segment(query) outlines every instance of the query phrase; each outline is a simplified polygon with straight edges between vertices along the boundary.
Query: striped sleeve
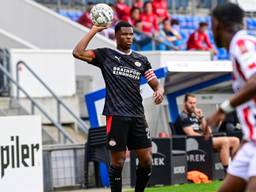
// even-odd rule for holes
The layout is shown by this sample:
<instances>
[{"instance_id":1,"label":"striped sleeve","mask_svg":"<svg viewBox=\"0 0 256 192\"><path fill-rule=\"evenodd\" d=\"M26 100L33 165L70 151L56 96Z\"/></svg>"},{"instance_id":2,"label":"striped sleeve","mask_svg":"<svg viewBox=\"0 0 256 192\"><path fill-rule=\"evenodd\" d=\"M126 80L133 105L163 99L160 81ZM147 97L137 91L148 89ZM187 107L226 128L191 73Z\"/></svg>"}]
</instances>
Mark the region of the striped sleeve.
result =
<instances>
[{"instance_id":1,"label":"striped sleeve","mask_svg":"<svg viewBox=\"0 0 256 192\"><path fill-rule=\"evenodd\" d=\"M153 79L157 78L152 68L150 69L148 69L144 74L144 76L148 82L152 80Z\"/></svg>"}]
</instances>

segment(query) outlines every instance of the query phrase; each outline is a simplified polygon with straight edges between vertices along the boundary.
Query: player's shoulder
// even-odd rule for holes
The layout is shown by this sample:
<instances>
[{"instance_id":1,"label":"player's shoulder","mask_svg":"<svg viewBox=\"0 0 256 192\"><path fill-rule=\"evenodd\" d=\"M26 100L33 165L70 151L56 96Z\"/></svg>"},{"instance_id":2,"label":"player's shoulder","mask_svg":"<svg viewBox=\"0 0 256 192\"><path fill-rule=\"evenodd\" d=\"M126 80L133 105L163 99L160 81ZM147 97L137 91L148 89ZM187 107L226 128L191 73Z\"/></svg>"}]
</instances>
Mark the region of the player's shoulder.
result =
<instances>
[{"instance_id":1,"label":"player's shoulder","mask_svg":"<svg viewBox=\"0 0 256 192\"><path fill-rule=\"evenodd\" d=\"M103 47L101 48L97 48L92 51L96 51L94 52L99 53L101 55L109 55L113 54L113 52L111 48Z\"/></svg>"},{"instance_id":2,"label":"player's shoulder","mask_svg":"<svg viewBox=\"0 0 256 192\"><path fill-rule=\"evenodd\" d=\"M110 48L104 47L100 47L102 48L97 48L94 50L98 50L104 52L105 50L105 52L110 50Z\"/></svg>"},{"instance_id":3,"label":"player's shoulder","mask_svg":"<svg viewBox=\"0 0 256 192\"><path fill-rule=\"evenodd\" d=\"M181 120L182 121L188 118L189 118L189 117L188 113L187 113L183 111L179 114L180 121Z\"/></svg>"},{"instance_id":4,"label":"player's shoulder","mask_svg":"<svg viewBox=\"0 0 256 192\"><path fill-rule=\"evenodd\" d=\"M239 51L243 52L247 49L251 48L255 49L254 48L256 44L256 37L255 37L246 31L244 30L238 32L237 33L233 38L230 47L232 53L232 51L241 50Z\"/></svg>"},{"instance_id":5,"label":"player's shoulder","mask_svg":"<svg viewBox=\"0 0 256 192\"><path fill-rule=\"evenodd\" d=\"M148 61L147 57L135 51L132 51L132 56L136 59L142 60L146 62L147 61Z\"/></svg>"}]
</instances>

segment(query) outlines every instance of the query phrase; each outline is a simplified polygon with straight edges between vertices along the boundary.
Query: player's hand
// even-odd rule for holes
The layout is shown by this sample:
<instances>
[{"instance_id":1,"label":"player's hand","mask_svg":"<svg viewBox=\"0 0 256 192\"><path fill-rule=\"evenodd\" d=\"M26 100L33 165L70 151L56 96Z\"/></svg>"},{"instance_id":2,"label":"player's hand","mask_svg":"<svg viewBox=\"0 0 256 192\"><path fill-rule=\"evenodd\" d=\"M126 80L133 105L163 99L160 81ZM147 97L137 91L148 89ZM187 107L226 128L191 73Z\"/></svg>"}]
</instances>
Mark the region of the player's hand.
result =
<instances>
[{"instance_id":1,"label":"player's hand","mask_svg":"<svg viewBox=\"0 0 256 192\"><path fill-rule=\"evenodd\" d=\"M203 118L203 113L202 109L196 108L195 107L195 111L194 111L196 115L197 118L199 119Z\"/></svg>"},{"instance_id":2,"label":"player's hand","mask_svg":"<svg viewBox=\"0 0 256 192\"><path fill-rule=\"evenodd\" d=\"M99 32L103 31L103 30L108 28L109 27L110 27L111 24L106 25L108 26L102 26L93 25L91 30L93 30L97 32Z\"/></svg>"},{"instance_id":3,"label":"player's hand","mask_svg":"<svg viewBox=\"0 0 256 192\"><path fill-rule=\"evenodd\" d=\"M164 91L163 88L159 88L159 89L155 91L153 95L155 104L159 104L162 103L162 102L164 98L163 93L164 95Z\"/></svg>"},{"instance_id":4,"label":"player's hand","mask_svg":"<svg viewBox=\"0 0 256 192\"><path fill-rule=\"evenodd\" d=\"M218 53L218 51L217 50L213 48L213 49L210 50L213 55L217 55Z\"/></svg>"},{"instance_id":5,"label":"player's hand","mask_svg":"<svg viewBox=\"0 0 256 192\"><path fill-rule=\"evenodd\" d=\"M203 132L204 138L205 140L209 140L212 135L212 131L210 127L208 126L207 126L203 128Z\"/></svg>"}]
</instances>

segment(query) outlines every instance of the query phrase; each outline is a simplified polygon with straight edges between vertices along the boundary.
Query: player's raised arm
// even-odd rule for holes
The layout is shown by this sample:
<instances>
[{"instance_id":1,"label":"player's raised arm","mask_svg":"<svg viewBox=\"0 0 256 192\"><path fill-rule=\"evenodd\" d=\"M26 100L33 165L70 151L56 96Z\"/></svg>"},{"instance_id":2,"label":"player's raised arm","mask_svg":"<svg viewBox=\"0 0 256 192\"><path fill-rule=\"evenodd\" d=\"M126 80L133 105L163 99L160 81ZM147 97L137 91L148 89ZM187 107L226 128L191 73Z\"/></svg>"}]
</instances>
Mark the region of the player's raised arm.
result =
<instances>
[{"instance_id":1,"label":"player's raised arm","mask_svg":"<svg viewBox=\"0 0 256 192\"><path fill-rule=\"evenodd\" d=\"M78 59L85 61L89 63L94 59L95 55L93 51L91 50L87 50L87 47L92 38L99 32L107 28L107 26L103 27L98 26L94 25L93 25L89 32L81 39L75 47L73 51L73 56Z\"/></svg>"}]
</instances>

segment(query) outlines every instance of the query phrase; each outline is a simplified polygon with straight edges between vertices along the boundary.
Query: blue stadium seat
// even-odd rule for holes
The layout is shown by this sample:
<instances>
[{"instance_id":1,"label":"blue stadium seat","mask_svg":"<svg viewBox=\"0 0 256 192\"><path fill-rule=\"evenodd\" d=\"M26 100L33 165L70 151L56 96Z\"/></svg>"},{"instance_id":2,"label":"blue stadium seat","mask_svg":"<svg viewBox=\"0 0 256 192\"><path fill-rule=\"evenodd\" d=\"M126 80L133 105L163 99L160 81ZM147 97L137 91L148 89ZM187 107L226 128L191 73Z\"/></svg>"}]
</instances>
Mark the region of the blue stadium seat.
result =
<instances>
[{"instance_id":1,"label":"blue stadium seat","mask_svg":"<svg viewBox=\"0 0 256 192\"><path fill-rule=\"evenodd\" d=\"M211 30L208 30L208 35L211 42L212 43L214 43L214 39L213 34Z\"/></svg>"},{"instance_id":2,"label":"blue stadium seat","mask_svg":"<svg viewBox=\"0 0 256 192\"><path fill-rule=\"evenodd\" d=\"M217 56L219 60L224 60L229 59L229 56L227 50L223 48L218 48L218 55Z\"/></svg>"},{"instance_id":3,"label":"blue stadium seat","mask_svg":"<svg viewBox=\"0 0 256 192\"><path fill-rule=\"evenodd\" d=\"M67 10L59 10L59 14L65 17L69 17L68 14Z\"/></svg>"},{"instance_id":4,"label":"blue stadium seat","mask_svg":"<svg viewBox=\"0 0 256 192\"><path fill-rule=\"evenodd\" d=\"M256 28L256 19L254 18L252 18L252 30L255 30Z\"/></svg>"},{"instance_id":5,"label":"blue stadium seat","mask_svg":"<svg viewBox=\"0 0 256 192\"><path fill-rule=\"evenodd\" d=\"M71 20L76 21L79 17L77 13L77 11L73 10L69 10L68 15L68 16Z\"/></svg>"},{"instance_id":6,"label":"blue stadium seat","mask_svg":"<svg viewBox=\"0 0 256 192\"><path fill-rule=\"evenodd\" d=\"M196 16L194 16L193 19L193 24L194 28L198 28L198 26L200 22L200 17Z\"/></svg>"},{"instance_id":7,"label":"blue stadium seat","mask_svg":"<svg viewBox=\"0 0 256 192\"><path fill-rule=\"evenodd\" d=\"M250 30L251 29L253 29L253 19L251 18L247 18L246 21L247 28Z\"/></svg>"},{"instance_id":8,"label":"blue stadium seat","mask_svg":"<svg viewBox=\"0 0 256 192\"><path fill-rule=\"evenodd\" d=\"M193 17L191 16L186 16L185 18L186 24L186 28L189 29L194 29L193 21Z\"/></svg>"},{"instance_id":9,"label":"blue stadium seat","mask_svg":"<svg viewBox=\"0 0 256 192\"><path fill-rule=\"evenodd\" d=\"M185 16L181 15L180 15L176 18L178 19L180 23L180 27L182 28L186 28L187 25Z\"/></svg>"}]
</instances>

